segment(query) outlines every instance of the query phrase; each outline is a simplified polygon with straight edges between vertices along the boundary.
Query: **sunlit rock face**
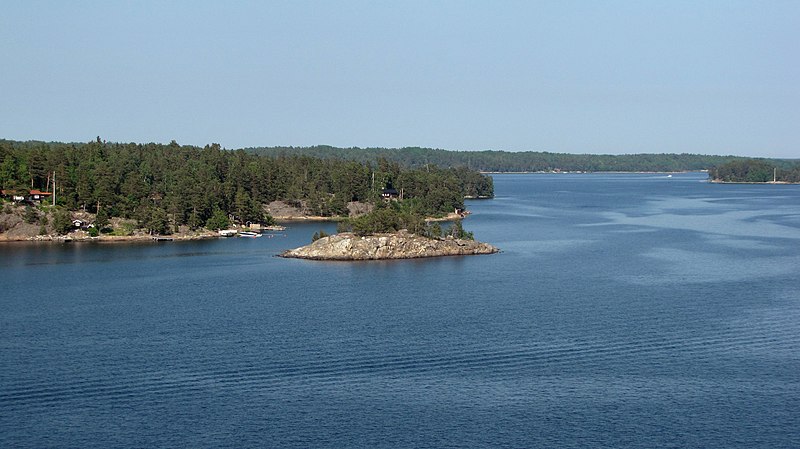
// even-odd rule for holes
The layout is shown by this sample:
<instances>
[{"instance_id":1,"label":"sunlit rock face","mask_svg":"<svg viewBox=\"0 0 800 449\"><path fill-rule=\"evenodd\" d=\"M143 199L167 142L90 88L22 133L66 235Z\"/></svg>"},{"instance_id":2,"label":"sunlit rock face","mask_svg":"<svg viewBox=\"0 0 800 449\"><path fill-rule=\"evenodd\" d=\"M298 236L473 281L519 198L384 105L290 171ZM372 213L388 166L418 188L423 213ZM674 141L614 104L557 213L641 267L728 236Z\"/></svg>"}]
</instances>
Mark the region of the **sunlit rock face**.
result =
<instances>
[{"instance_id":1,"label":"sunlit rock face","mask_svg":"<svg viewBox=\"0 0 800 449\"><path fill-rule=\"evenodd\" d=\"M497 248L488 244L470 240L450 239L432 239L411 234L405 231L389 234L380 234L368 236L358 236L351 233L342 233L322 238L306 246L284 252L281 257L321 260L364 260L403 259L463 255L489 254L500 252Z\"/></svg>"}]
</instances>

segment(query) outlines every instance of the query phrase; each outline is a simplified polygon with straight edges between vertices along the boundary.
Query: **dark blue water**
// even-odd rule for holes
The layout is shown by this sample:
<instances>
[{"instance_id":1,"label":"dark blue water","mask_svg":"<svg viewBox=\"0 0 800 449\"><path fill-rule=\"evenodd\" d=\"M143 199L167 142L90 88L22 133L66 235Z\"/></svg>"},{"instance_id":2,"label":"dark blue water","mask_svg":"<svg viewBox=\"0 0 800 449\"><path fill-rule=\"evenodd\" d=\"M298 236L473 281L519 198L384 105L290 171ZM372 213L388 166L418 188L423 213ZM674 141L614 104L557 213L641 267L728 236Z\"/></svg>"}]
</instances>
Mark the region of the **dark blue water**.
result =
<instances>
[{"instance_id":1,"label":"dark blue water","mask_svg":"<svg viewBox=\"0 0 800 449\"><path fill-rule=\"evenodd\" d=\"M130 245L60 244L0 245L0 447L434 447L800 447L800 186L708 185L698 173L668 177L660 175L496 175L496 199L471 202L466 228L505 251L496 255L394 262L330 263L274 258L285 248L306 244L317 229L335 230L333 225L294 225L285 237Z\"/></svg>"}]
</instances>

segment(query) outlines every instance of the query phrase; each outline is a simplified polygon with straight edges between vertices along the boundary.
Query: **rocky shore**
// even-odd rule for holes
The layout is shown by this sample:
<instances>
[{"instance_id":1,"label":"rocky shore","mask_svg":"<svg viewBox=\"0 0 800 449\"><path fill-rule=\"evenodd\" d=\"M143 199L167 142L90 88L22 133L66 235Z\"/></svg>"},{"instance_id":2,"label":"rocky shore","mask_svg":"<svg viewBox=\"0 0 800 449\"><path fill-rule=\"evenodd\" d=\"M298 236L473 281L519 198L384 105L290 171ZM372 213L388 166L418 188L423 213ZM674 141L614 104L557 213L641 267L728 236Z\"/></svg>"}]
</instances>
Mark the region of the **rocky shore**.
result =
<instances>
[{"instance_id":1,"label":"rocky shore","mask_svg":"<svg viewBox=\"0 0 800 449\"><path fill-rule=\"evenodd\" d=\"M166 235L160 235L138 234L121 236L117 235L101 235L93 237L86 232L76 231L65 235L9 235L0 233L0 243L9 242L77 242L121 243L132 242L165 241L171 241L198 240L219 238L218 233L206 232L181 233Z\"/></svg>"},{"instance_id":2,"label":"rocky shore","mask_svg":"<svg viewBox=\"0 0 800 449\"><path fill-rule=\"evenodd\" d=\"M356 261L365 260L404 259L462 255L492 254L499 252L498 248L488 244L474 241L448 238L444 239L432 239L416 235L403 231L395 233L366 236L358 236L351 233L342 233L322 238L306 246L286 251L280 257L319 260Z\"/></svg>"},{"instance_id":3,"label":"rocky shore","mask_svg":"<svg viewBox=\"0 0 800 449\"><path fill-rule=\"evenodd\" d=\"M136 220L127 220L119 218L112 218L109 222L109 228L117 231L112 233L90 233L88 229L74 228L64 235L56 232L53 226L53 215L47 211L36 210L37 217L33 222L24 219L25 210L24 206L7 204L0 211L0 243L23 242L98 242L102 243L160 241L169 240L194 240L214 238L220 237L217 232L202 230L191 230L186 226L181 226L177 231L167 235L152 235L141 229L136 229ZM83 212L72 212L69 218L87 223L93 223L95 215Z\"/></svg>"}]
</instances>

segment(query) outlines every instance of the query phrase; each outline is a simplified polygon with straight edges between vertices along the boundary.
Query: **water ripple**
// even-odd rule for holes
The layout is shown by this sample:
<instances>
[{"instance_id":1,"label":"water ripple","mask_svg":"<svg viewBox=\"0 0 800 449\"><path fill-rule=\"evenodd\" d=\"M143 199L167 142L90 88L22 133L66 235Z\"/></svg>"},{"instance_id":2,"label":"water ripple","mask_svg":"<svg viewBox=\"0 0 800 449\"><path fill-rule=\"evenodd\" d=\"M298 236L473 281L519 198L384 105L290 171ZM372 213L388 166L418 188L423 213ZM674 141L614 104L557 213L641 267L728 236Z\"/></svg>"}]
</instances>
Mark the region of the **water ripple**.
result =
<instances>
[{"instance_id":1,"label":"water ripple","mask_svg":"<svg viewBox=\"0 0 800 449\"><path fill-rule=\"evenodd\" d=\"M102 398L122 401L142 397L191 395L205 389L226 388L242 391L281 389L293 384L348 384L375 376L394 376L410 378L421 376L445 376L479 371L495 376L546 372L556 369L562 370L575 364L598 367L604 364L622 362L636 356L640 363L644 357L652 363L665 362L675 358L675 354L700 356L709 351L726 352L746 350L755 353L777 350L789 354L800 354L800 337L796 332L796 317L789 316L755 329L730 328L725 332L710 336L684 336L670 340L655 335L633 342L624 339L608 341L571 341L511 346L500 348L468 348L445 354L421 352L390 355L370 354L321 355L317 354L293 354L291 359L258 365L250 364L230 368L223 360L192 364L192 370L176 366L170 369L132 371L121 377L64 381L54 380L48 383L19 381L5 384L0 392L0 409L74 401L86 401Z\"/></svg>"}]
</instances>

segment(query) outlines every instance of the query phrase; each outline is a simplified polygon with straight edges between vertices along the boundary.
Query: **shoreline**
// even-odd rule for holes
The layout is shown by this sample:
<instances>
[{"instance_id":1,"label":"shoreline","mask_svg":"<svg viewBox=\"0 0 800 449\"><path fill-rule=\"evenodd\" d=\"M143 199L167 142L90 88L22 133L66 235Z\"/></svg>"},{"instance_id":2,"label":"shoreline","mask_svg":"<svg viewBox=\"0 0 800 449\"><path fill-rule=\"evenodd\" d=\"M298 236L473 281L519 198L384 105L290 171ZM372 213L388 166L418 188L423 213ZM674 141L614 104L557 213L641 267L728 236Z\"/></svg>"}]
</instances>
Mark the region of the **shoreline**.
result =
<instances>
[{"instance_id":1,"label":"shoreline","mask_svg":"<svg viewBox=\"0 0 800 449\"><path fill-rule=\"evenodd\" d=\"M672 174L695 173L707 173L708 169L704 169L700 170L690 170L668 171L582 171L578 170L564 171L480 171L481 174L550 174L554 175L573 174L655 174Z\"/></svg>"},{"instance_id":2,"label":"shoreline","mask_svg":"<svg viewBox=\"0 0 800 449\"><path fill-rule=\"evenodd\" d=\"M10 238L0 235L0 245L7 243L100 243L104 244L111 243L152 242L177 241L183 241L206 240L215 238L219 238L219 234L207 233L202 234L184 235L143 235L121 236L99 236L95 237L83 236L72 236L68 235L64 236L40 235L29 237L20 237Z\"/></svg>"},{"instance_id":3,"label":"shoreline","mask_svg":"<svg viewBox=\"0 0 800 449\"><path fill-rule=\"evenodd\" d=\"M445 222L452 221L461 220L465 218L470 215L471 215L471 211L465 211L462 213L458 213L452 212L448 214L443 217L431 217L425 218L425 222Z\"/></svg>"},{"instance_id":4,"label":"shoreline","mask_svg":"<svg viewBox=\"0 0 800 449\"><path fill-rule=\"evenodd\" d=\"M709 180L708 183L719 184L740 184L763 185L800 185L800 182L776 181L767 181L763 182L749 181L731 181L713 180Z\"/></svg>"},{"instance_id":5,"label":"shoreline","mask_svg":"<svg viewBox=\"0 0 800 449\"><path fill-rule=\"evenodd\" d=\"M337 222L343 220L348 217L336 216L329 217L319 216L293 216L273 216L274 221L278 223L287 223L310 222Z\"/></svg>"},{"instance_id":6,"label":"shoreline","mask_svg":"<svg viewBox=\"0 0 800 449\"><path fill-rule=\"evenodd\" d=\"M95 237L91 237L84 233L73 233L61 236L57 235L10 236L0 233L0 245L8 243L98 243L103 244L184 241L204 240L221 238L218 232L208 231L200 233L188 234L154 235L142 234L126 236L102 235ZM297 216L285 216L283 217L273 217L277 223L282 224L302 223L304 222L313 223L340 222L347 217ZM470 214L469 210L461 214L451 213L443 217L433 217L425 218L426 222L446 222L466 218Z\"/></svg>"},{"instance_id":7,"label":"shoreline","mask_svg":"<svg viewBox=\"0 0 800 449\"><path fill-rule=\"evenodd\" d=\"M320 261L336 261L347 262L389 260L418 259L437 257L496 254L501 250L487 243L471 240L448 238L436 239L413 234L405 230L361 236L349 232L323 237L307 245L297 248L286 250L277 256L284 258L291 258Z\"/></svg>"},{"instance_id":8,"label":"shoreline","mask_svg":"<svg viewBox=\"0 0 800 449\"><path fill-rule=\"evenodd\" d=\"M163 235L157 235L143 234L142 230L134 231L133 235L123 235L101 234L94 237L89 236L87 231L75 230L65 235L50 234L40 235L35 228L15 230L13 226L5 232L0 232L0 245L7 243L98 243L102 244L184 241L212 239L221 237L217 231L200 231L192 232L185 229L173 234ZM329 216L307 215L293 211L283 211L285 213L271 216L278 225L287 225L303 223L337 223L350 218L346 216ZM463 219L469 216L470 212L467 210L460 213L452 212L441 217L426 217L425 222L450 222Z\"/></svg>"},{"instance_id":9,"label":"shoreline","mask_svg":"<svg viewBox=\"0 0 800 449\"><path fill-rule=\"evenodd\" d=\"M312 222L340 222L350 217L338 216L327 217L319 216L279 216L281 217L272 216L276 223L285 223L289 224L293 223ZM471 211L465 211L461 213L452 212L442 217L426 217L425 222L441 222L454 221L459 219L463 219L470 215Z\"/></svg>"}]
</instances>

